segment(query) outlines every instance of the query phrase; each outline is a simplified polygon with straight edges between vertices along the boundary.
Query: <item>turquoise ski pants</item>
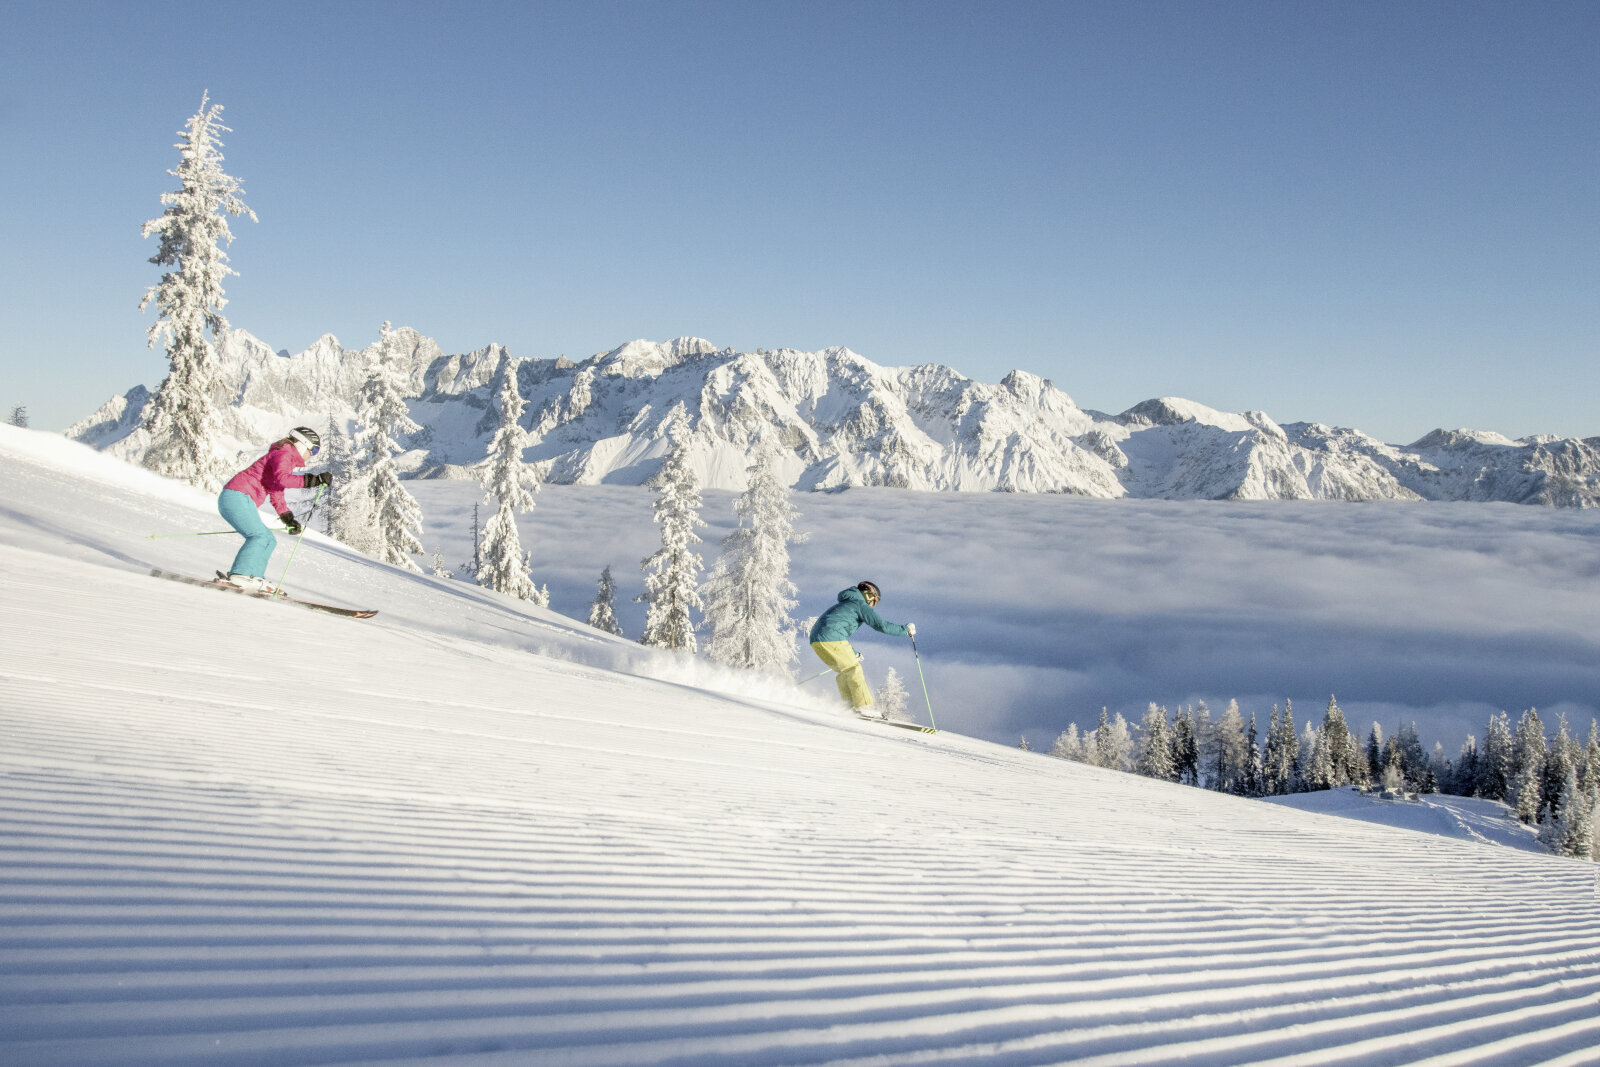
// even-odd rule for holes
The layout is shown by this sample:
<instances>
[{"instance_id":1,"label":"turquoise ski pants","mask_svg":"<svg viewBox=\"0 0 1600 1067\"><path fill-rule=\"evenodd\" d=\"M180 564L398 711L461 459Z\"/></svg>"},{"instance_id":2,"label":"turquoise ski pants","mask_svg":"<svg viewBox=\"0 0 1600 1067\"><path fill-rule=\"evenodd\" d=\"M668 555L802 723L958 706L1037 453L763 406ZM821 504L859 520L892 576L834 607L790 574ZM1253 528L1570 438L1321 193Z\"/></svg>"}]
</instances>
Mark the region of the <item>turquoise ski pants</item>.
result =
<instances>
[{"instance_id":1,"label":"turquoise ski pants","mask_svg":"<svg viewBox=\"0 0 1600 1067\"><path fill-rule=\"evenodd\" d=\"M262 520L255 504L247 494L236 490L223 489L218 498L218 510L224 520L245 538L230 568L230 572L264 578L268 562L276 547L276 537Z\"/></svg>"}]
</instances>

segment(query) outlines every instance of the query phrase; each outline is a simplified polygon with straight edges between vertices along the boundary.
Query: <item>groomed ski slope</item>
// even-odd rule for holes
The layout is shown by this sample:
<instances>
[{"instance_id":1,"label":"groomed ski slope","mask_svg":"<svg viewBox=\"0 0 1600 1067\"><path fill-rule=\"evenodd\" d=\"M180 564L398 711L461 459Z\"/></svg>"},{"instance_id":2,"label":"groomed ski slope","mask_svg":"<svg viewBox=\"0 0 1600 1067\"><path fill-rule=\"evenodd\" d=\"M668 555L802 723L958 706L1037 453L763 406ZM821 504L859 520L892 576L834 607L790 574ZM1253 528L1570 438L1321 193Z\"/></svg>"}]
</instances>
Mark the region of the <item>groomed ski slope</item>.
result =
<instances>
[{"instance_id":1,"label":"groomed ski slope","mask_svg":"<svg viewBox=\"0 0 1600 1067\"><path fill-rule=\"evenodd\" d=\"M596 1064L1585 1064L1600 1061L1600 904L1594 864L1304 812L1098 770L944 733L929 737L859 723L818 697L653 653L462 585L406 575L308 537L290 575L296 594L383 611L359 622L148 578L150 566L205 575L231 552L230 538L146 540L151 529L216 529L210 498L48 435L0 429L0 641L0 1062L9 1065Z\"/></svg>"}]
</instances>

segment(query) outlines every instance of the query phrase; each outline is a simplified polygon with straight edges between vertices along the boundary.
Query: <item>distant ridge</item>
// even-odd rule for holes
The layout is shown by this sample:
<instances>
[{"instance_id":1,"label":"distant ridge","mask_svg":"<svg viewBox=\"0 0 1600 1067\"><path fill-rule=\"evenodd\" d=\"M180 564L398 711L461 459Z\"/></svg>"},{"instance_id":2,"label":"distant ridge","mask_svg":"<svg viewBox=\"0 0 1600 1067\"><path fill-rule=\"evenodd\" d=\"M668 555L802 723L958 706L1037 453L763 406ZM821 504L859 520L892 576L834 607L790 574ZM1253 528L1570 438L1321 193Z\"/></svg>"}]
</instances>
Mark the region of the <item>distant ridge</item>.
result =
<instances>
[{"instance_id":1,"label":"distant ridge","mask_svg":"<svg viewBox=\"0 0 1600 1067\"><path fill-rule=\"evenodd\" d=\"M1084 410L1051 382L1018 369L994 385L976 382L943 365L884 368L845 348L736 352L693 337L660 343L638 340L581 361L517 359L497 344L463 355L446 355L432 339L405 327L391 332L391 343L407 357L412 415L424 428L408 438L402 468L416 477L465 477L483 460L492 429L492 384L506 366L516 368L533 442L527 454L553 483L642 484L655 472L665 451L663 426L674 404L685 403L693 426L697 466L708 488L741 489L750 457L763 443L782 450L784 476L800 491L881 485L920 490L1062 493L1097 498L1261 500L1283 499L1499 501L1569 507L1600 506L1600 441L1537 436L1514 441L1492 432L1435 430L1410 446L1387 445L1356 430L1311 423L1278 424L1263 412L1226 413L1180 398L1150 399L1117 416ZM279 352L238 329L225 335L219 350L227 443L246 454L293 424L349 428L365 366L379 346L352 351L327 334L300 354ZM67 436L134 460L149 443L139 426L150 391L137 385L65 431Z\"/></svg>"}]
</instances>

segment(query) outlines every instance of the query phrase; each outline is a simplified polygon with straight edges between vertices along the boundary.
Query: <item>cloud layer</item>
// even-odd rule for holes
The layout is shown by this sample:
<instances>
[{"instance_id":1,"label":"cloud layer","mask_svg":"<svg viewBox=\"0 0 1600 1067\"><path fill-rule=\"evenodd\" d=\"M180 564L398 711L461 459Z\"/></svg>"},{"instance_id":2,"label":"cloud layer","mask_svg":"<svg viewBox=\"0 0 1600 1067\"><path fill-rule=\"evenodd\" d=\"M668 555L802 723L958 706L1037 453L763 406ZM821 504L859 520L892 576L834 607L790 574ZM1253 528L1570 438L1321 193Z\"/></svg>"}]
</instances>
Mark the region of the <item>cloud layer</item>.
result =
<instances>
[{"instance_id":1,"label":"cloud layer","mask_svg":"<svg viewBox=\"0 0 1600 1067\"><path fill-rule=\"evenodd\" d=\"M1443 741L1449 754L1494 711L1538 706L1547 722L1563 711L1581 737L1600 701L1600 513L1492 505L1088 501L1054 496L853 490L795 496L809 541L791 548L802 618L818 614L846 586L868 577L884 588L883 614L918 624L921 661L940 726L1011 743L1025 733L1037 747L1073 722L1092 727L1102 706L1136 719L1147 703L1239 702L1264 725L1274 703L1293 700L1298 722L1319 714L1334 693L1356 727L1416 721L1426 741ZM583 619L602 567L610 564L618 584L618 616L631 637L642 625L640 561L657 546L650 491L629 487L547 487L519 524L538 581L549 584L553 609ZM412 482L428 516L426 542L454 565L470 555L471 509L480 491L462 482ZM923 702L908 642L863 631L857 643L876 682L891 665L905 677L919 711ZM703 555L709 565L733 521L731 493L706 493Z\"/></svg>"}]
</instances>

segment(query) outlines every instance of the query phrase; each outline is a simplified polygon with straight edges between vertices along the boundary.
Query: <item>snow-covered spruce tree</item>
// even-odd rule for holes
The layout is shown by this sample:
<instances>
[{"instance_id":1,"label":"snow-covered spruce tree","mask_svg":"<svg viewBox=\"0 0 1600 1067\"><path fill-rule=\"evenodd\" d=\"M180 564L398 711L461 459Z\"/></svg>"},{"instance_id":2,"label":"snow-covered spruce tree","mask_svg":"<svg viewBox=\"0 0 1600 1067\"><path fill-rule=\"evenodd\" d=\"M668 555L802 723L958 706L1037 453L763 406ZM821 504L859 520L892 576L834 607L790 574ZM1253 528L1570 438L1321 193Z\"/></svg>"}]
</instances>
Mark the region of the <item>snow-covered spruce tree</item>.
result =
<instances>
[{"instance_id":1,"label":"snow-covered spruce tree","mask_svg":"<svg viewBox=\"0 0 1600 1067\"><path fill-rule=\"evenodd\" d=\"M1192 786L1199 784L1199 749L1192 709L1181 707L1174 720L1171 741L1173 766L1178 782Z\"/></svg>"},{"instance_id":2,"label":"snow-covered spruce tree","mask_svg":"<svg viewBox=\"0 0 1600 1067\"><path fill-rule=\"evenodd\" d=\"M325 519L325 532L331 537L366 554L376 554L376 540L372 533L367 481L359 470L351 443L337 421L330 414L328 431L322 438L322 448L333 481L325 488L322 499Z\"/></svg>"},{"instance_id":3,"label":"snow-covered spruce tree","mask_svg":"<svg viewBox=\"0 0 1600 1067\"><path fill-rule=\"evenodd\" d=\"M717 663L787 677L796 657L795 624L789 613L796 605L796 588L789 578L789 544L804 539L793 531L796 514L787 486L778 478L775 452L764 447L748 471L747 487L734 503L738 526L722 540L719 558L701 589L705 605L704 619L711 632L706 649L708 658Z\"/></svg>"},{"instance_id":4,"label":"snow-covered spruce tree","mask_svg":"<svg viewBox=\"0 0 1600 1067\"><path fill-rule=\"evenodd\" d=\"M1523 715L1516 729L1513 750L1514 763L1511 802L1517 817L1524 823L1531 825L1537 822L1542 800L1542 783L1544 762L1548 754L1548 747L1537 711L1531 707Z\"/></svg>"},{"instance_id":5,"label":"snow-covered spruce tree","mask_svg":"<svg viewBox=\"0 0 1600 1067\"><path fill-rule=\"evenodd\" d=\"M1120 713L1108 717L1108 709L1103 707L1094 737L1094 762L1097 766L1120 771L1128 771L1132 765L1133 744L1130 730L1125 719Z\"/></svg>"},{"instance_id":6,"label":"snow-covered spruce tree","mask_svg":"<svg viewBox=\"0 0 1600 1067\"><path fill-rule=\"evenodd\" d=\"M539 483L535 470L522 459L527 436L520 424L524 403L518 387L516 362L508 357L501 368L501 384L498 394L499 424L487 450L490 462L481 475L486 494L484 504L496 499L499 505L484 527L476 580L479 585L510 596L548 607L548 593L538 588L531 578L515 521L515 514L532 510Z\"/></svg>"},{"instance_id":7,"label":"snow-covered spruce tree","mask_svg":"<svg viewBox=\"0 0 1600 1067\"><path fill-rule=\"evenodd\" d=\"M1140 724L1140 734L1135 770L1140 775L1163 781L1175 781L1177 776L1172 758L1171 741L1167 709L1150 702Z\"/></svg>"},{"instance_id":8,"label":"snow-covered spruce tree","mask_svg":"<svg viewBox=\"0 0 1600 1067\"><path fill-rule=\"evenodd\" d=\"M1308 720L1300 736L1298 759L1301 769L1299 791L1311 792L1331 788L1332 771L1322 739L1321 731Z\"/></svg>"},{"instance_id":9,"label":"snow-covered spruce tree","mask_svg":"<svg viewBox=\"0 0 1600 1067\"><path fill-rule=\"evenodd\" d=\"M446 565L441 551L434 551L432 559L431 575L436 578L448 580L454 577L453 573Z\"/></svg>"},{"instance_id":10,"label":"snow-covered spruce tree","mask_svg":"<svg viewBox=\"0 0 1600 1067\"><path fill-rule=\"evenodd\" d=\"M156 472L206 488L219 488L229 469L218 445L219 421L213 392L216 374L213 340L230 327L221 310L226 304L222 281L233 272L223 248L233 240L226 216L257 217L243 202L240 182L223 171L220 134L231 131L220 123L221 104L211 104L205 93L200 108L179 133L180 163L170 174L179 179L179 190L160 196L166 211L143 225L143 236L160 235L160 244L150 263L170 268L140 301L140 312L154 302L159 317L148 329L148 347L164 342L170 371L152 399L144 426L151 438L143 463Z\"/></svg>"},{"instance_id":11,"label":"snow-covered spruce tree","mask_svg":"<svg viewBox=\"0 0 1600 1067\"><path fill-rule=\"evenodd\" d=\"M1265 769L1263 759L1263 749L1259 736L1256 715L1253 711L1249 720L1246 737L1248 766L1245 774L1244 795L1258 797L1265 795Z\"/></svg>"},{"instance_id":12,"label":"snow-covered spruce tree","mask_svg":"<svg viewBox=\"0 0 1600 1067\"><path fill-rule=\"evenodd\" d=\"M690 438L687 411L680 402L669 416L667 434L670 443L665 460L653 483L658 491L652 517L661 529L661 548L642 561L646 590L635 599L648 604L641 644L691 653L697 650L692 609L704 607L697 589L698 573L704 565L692 545L702 540L694 530L706 524L698 515L701 502L698 478L690 462Z\"/></svg>"},{"instance_id":13,"label":"snow-covered spruce tree","mask_svg":"<svg viewBox=\"0 0 1600 1067\"><path fill-rule=\"evenodd\" d=\"M615 615L615 584L611 574L611 569L608 564L603 570L598 583L596 596L591 603L588 619L589 625L613 635L622 636L623 631Z\"/></svg>"},{"instance_id":14,"label":"snow-covered spruce tree","mask_svg":"<svg viewBox=\"0 0 1600 1067\"><path fill-rule=\"evenodd\" d=\"M1587 789L1581 788L1577 774L1569 767L1555 808L1542 824L1538 836L1540 842L1557 854L1587 859L1592 857L1595 845L1595 807L1600 801L1593 788Z\"/></svg>"},{"instance_id":15,"label":"snow-covered spruce tree","mask_svg":"<svg viewBox=\"0 0 1600 1067\"><path fill-rule=\"evenodd\" d=\"M1231 700L1211 732L1208 756L1211 773L1210 787L1216 790L1234 793L1246 792L1246 780L1251 761L1247 750L1245 725L1236 700Z\"/></svg>"},{"instance_id":16,"label":"snow-covered spruce tree","mask_svg":"<svg viewBox=\"0 0 1600 1067\"><path fill-rule=\"evenodd\" d=\"M1314 768L1318 783L1313 787L1319 789L1332 788L1358 780L1360 776L1357 761L1359 747L1349 729L1345 717L1334 696L1330 696L1329 704L1319 731L1319 756Z\"/></svg>"},{"instance_id":17,"label":"snow-covered spruce tree","mask_svg":"<svg viewBox=\"0 0 1600 1067\"><path fill-rule=\"evenodd\" d=\"M367 485L372 548L368 550L380 560L418 574L423 573L412 557L424 551L420 538L423 520L420 505L402 485L394 458L402 449L396 435L417 431L421 427L410 418L400 378L401 371L389 321L382 324L380 345L359 393L357 409L356 466Z\"/></svg>"},{"instance_id":18,"label":"snow-covered spruce tree","mask_svg":"<svg viewBox=\"0 0 1600 1067\"><path fill-rule=\"evenodd\" d=\"M18 404L12 407L8 418L8 422L11 426L21 428L29 428L29 422L26 405Z\"/></svg>"},{"instance_id":19,"label":"snow-covered spruce tree","mask_svg":"<svg viewBox=\"0 0 1600 1067\"><path fill-rule=\"evenodd\" d=\"M1055 740L1049 755L1056 758L1079 762L1089 762L1084 740L1080 735L1079 729L1076 723L1071 723L1066 731L1062 732Z\"/></svg>"},{"instance_id":20,"label":"snow-covered spruce tree","mask_svg":"<svg viewBox=\"0 0 1600 1067\"><path fill-rule=\"evenodd\" d=\"M912 721L908 711L909 695L897 671L890 667L882 684L877 690L875 695L878 708L888 720L903 722Z\"/></svg>"},{"instance_id":21,"label":"snow-covered spruce tree","mask_svg":"<svg viewBox=\"0 0 1600 1067\"><path fill-rule=\"evenodd\" d=\"M1277 706L1273 708L1263 762L1263 788L1266 795L1284 795L1295 791L1298 774L1298 743L1293 720L1291 703L1286 705L1281 718Z\"/></svg>"},{"instance_id":22,"label":"snow-covered spruce tree","mask_svg":"<svg viewBox=\"0 0 1600 1067\"><path fill-rule=\"evenodd\" d=\"M1480 751L1478 763L1478 777L1476 795L1484 799L1505 800L1510 796L1514 778L1513 770L1515 745L1507 714L1503 710L1492 713L1486 727L1485 741Z\"/></svg>"},{"instance_id":23,"label":"snow-covered spruce tree","mask_svg":"<svg viewBox=\"0 0 1600 1067\"><path fill-rule=\"evenodd\" d=\"M1540 812L1538 816L1541 822L1560 807L1562 797L1566 789L1566 781L1569 774L1575 777L1581 758L1581 749L1571 737L1565 714L1559 713L1556 737L1550 741L1548 755L1542 766Z\"/></svg>"}]
</instances>

